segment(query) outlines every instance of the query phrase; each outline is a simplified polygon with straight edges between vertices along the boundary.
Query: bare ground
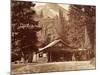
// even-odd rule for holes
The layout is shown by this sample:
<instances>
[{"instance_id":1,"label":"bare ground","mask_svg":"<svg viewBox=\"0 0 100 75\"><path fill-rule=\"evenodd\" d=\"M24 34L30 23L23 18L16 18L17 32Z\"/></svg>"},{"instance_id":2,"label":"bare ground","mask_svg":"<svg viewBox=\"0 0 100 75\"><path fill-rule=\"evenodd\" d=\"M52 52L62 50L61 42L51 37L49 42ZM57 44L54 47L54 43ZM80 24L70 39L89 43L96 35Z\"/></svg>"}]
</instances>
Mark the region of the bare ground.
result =
<instances>
[{"instance_id":1,"label":"bare ground","mask_svg":"<svg viewBox=\"0 0 100 75\"><path fill-rule=\"evenodd\" d=\"M57 62L49 63L45 63L35 64L37 63L30 64L24 65L26 64L12 64L12 74L27 73L33 73L48 72L53 72L60 71L58 72L63 71L73 71L82 70L86 70L95 69L95 65L90 64L90 61L70 61L68 62Z\"/></svg>"}]
</instances>

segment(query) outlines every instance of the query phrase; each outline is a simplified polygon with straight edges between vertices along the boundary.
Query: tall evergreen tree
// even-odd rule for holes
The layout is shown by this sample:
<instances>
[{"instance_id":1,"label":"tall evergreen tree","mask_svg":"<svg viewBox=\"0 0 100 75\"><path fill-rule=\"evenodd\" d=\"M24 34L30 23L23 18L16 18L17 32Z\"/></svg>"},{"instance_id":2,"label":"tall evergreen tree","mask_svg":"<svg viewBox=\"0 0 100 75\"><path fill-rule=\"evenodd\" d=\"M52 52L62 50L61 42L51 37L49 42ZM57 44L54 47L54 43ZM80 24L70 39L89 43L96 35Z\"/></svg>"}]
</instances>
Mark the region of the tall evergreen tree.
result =
<instances>
[{"instance_id":1,"label":"tall evergreen tree","mask_svg":"<svg viewBox=\"0 0 100 75\"><path fill-rule=\"evenodd\" d=\"M81 5L70 5L69 13L68 17L69 15L69 21L68 19L69 24L68 22L70 30L67 32L70 34L72 34L67 37L71 39L72 46L73 45L77 47L82 49L86 49L90 50L90 54L89 54L91 58L95 56L95 54L96 50L95 52L96 47L95 49L96 42L95 38L96 39L95 35L96 37L96 31L95 33L96 25L96 20L95 22L96 18L96 13L95 15L96 11L96 7L95 6Z\"/></svg>"}]
</instances>

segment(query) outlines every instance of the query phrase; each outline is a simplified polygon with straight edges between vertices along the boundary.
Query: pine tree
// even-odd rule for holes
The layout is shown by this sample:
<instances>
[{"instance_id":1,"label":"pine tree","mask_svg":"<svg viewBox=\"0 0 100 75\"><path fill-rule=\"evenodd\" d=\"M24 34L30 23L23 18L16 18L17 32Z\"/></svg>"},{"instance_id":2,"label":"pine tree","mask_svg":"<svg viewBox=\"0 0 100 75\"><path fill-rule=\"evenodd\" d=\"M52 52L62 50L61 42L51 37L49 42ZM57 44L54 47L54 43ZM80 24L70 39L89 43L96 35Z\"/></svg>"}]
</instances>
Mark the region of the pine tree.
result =
<instances>
[{"instance_id":1,"label":"pine tree","mask_svg":"<svg viewBox=\"0 0 100 75\"><path fill-rule=\"evenodd\" d=\"M95 22L96 18L96 13L95 15L96 11L96 7L95 6L81 5L70 5L69 13L68 17L69 15L69 18L68 23L69 21L68 25L69 23L69 29L71 29L67 32L70 34L72 34L68 36L69 40L71 40L72 45L73 45L79 48L84 48L90 50L90 54L89 54L92 59L95 55L95 47L96 43L94 42L96 42L95 38L96 40L95 34L96 34L95 30L96 26L96 20Z\"/></svg>"}]
</instances>

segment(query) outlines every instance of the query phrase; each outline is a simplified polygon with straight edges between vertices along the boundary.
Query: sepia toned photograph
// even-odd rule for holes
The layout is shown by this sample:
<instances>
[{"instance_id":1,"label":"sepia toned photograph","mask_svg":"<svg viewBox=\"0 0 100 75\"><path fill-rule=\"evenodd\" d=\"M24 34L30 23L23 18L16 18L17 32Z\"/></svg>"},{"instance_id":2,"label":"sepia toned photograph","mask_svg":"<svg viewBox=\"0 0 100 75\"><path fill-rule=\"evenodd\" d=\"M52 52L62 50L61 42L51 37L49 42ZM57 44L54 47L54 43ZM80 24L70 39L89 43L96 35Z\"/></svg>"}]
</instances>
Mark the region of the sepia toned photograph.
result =
<instances>
[{"instance_id":1,"label":"sepia toned photograph","mask_svg":"<svg viewBox=\"0 0 100 75\"><path fill-rule=\"evenodd\" d=\"M11 73L14 74L29 74L38 73L57 72L72 71L91 70L95 70L96 68L96 6L90 5L67 4L59 3L51 3L39 2L27 1L23 1L11 0Z\"/></svg>"}]
</instances>

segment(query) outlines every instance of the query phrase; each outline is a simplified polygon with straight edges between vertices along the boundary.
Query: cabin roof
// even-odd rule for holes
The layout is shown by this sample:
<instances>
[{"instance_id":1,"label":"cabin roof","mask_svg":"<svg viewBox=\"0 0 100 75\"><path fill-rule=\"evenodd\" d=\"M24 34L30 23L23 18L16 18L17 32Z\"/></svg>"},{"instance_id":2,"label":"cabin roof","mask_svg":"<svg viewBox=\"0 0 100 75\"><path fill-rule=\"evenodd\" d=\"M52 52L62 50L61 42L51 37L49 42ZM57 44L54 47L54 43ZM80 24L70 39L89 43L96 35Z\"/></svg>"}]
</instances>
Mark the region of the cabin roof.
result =
<instances>
[{"instance_id":1,"label":"cabin roof","mask_svg":"<svg viewBox=\"0 0 100 75\"><path fill-rule=\"evenodd\" d=\"M65 46L66 46L66 48L70 49L74 49L75 51L76 48L69 46L63 41L60 39L56 40L55 40L44 47L43 48L39 48L39 51L44 51L45 49L53 47L60 42Z\"/></svg>"}]
</instances>

